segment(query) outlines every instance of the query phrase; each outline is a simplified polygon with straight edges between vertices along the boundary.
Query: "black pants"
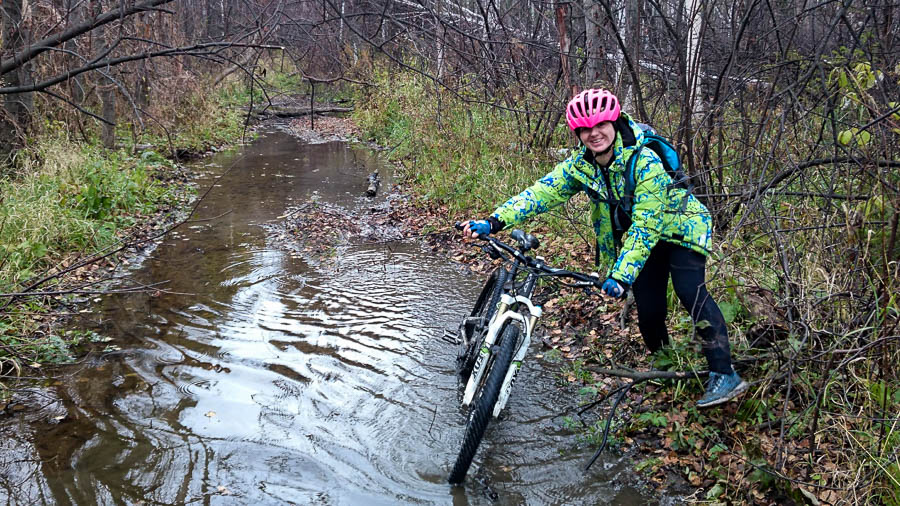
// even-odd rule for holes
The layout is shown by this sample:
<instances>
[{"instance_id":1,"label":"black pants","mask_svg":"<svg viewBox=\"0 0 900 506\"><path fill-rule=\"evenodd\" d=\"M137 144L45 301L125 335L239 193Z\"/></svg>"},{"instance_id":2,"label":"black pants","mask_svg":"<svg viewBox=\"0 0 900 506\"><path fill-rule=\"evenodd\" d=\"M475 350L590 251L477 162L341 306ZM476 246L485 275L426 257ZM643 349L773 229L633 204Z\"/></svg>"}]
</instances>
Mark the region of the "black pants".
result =
<instances>
[{"instance_id":1,"label":"black pants","mask_svg":"<svg viewBox=\"0 0 900 506\"><path fill-rule=\"evenodd\" d=\"M711 371L727 374L733 373L726 323L720 309L705 288L705 256L687 248L660 240L654 248L632 287L638 314L638 325L642 336L651 353L670 343L666 326L667 312L667 285L670 274L676 295L690 314L703 343L703 350Z\"/></svg>"}]
</instances>

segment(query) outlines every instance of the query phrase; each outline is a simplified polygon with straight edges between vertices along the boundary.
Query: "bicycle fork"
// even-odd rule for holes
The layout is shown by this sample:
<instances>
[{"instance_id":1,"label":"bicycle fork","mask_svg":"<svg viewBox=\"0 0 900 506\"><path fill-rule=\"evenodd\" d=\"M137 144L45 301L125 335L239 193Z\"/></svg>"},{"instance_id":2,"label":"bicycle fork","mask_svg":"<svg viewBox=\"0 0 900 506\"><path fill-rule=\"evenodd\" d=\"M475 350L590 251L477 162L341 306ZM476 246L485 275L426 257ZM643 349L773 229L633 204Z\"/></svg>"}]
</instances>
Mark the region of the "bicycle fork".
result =
<instances>
[{"instance_id":1,"label":"bicycle fork","mask_svg":"<svg viewBox=\"0 0 900 506\"><path fill-rule=\"evenodd\" d=\"M530 345L532 332L538 319L542 314L542 308L536 306L526 297L518 296L515 300L526 305L529 311L529 315L527 319L519 313L517 313L525 324L521 330L522 334L522 342L514 356L501 388L498 400L493 411L493 417L497 418L505 406L511 394L512 389L526 354Z\"/></svg>"},{"instance_id":2,"label":"bicycle fork","mask_svg":"<svg viewBox=\"0 0 900 506\"><path fill-rule=\"evenodd\" d=\"M501 387L500 395L493 412L494 417L498 416L510 397L512 388L531 340L531 334L537 320L542 315L542 309L531 302L528 298L523 296L513 297L507 294L502 294L498 310L491 321L471 375L467 383L462 402L464 406L470 405L487 370L492 347L496 342L504 325L511 320L517 320L522 326L522 343L518 348ZM529 313L528 318L516 311L510 311L509 307L516 303L521 303L528 307Z\"/></svg>"}]
</instances>

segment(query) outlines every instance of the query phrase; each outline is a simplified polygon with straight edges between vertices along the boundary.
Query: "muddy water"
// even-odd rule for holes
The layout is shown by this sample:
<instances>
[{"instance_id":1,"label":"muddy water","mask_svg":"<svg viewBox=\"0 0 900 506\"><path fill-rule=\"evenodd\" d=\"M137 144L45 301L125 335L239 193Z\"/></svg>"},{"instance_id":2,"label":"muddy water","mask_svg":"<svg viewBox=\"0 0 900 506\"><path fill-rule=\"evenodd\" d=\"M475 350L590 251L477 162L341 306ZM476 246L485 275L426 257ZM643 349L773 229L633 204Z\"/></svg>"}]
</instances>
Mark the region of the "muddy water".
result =
<instances>
[{"instance_id":1,"label":"muddy water","mask_svg":"<svg viewBox=\"0 0 900 506\"><path fill-rule=\"evenodd\" d=\"M165 283L166 293L111 297L98 303L87 325L112 338L121 349L80 365L50 388L49 405L40 415L9 417L4 423L0 465L7 502L65 504L632 504L649 502L632 487L631 461L607 455L587 476L579 470L592 451L579 445L557 414L573 403L572 395L560 392L552 374L558 366L535 359L527 362L503 420L490 426L467 486L454 488L444 483L463 432L464 414L458 406L458 389L452 366L455 349L438 338L476 296L480 281L411 242L351 244L333 261L319 264L272 246L262 225L276 219L289 204L316 199L354 209L367 209L365 175L375 167L390 177L370 151L343 143L305 145L283 133L274 132L237 151L218 155L204 166L211 172L200 186L216 185L199 207L193 223L178 229L129 275L134 282Z\"/></svg>"}]
</instances>

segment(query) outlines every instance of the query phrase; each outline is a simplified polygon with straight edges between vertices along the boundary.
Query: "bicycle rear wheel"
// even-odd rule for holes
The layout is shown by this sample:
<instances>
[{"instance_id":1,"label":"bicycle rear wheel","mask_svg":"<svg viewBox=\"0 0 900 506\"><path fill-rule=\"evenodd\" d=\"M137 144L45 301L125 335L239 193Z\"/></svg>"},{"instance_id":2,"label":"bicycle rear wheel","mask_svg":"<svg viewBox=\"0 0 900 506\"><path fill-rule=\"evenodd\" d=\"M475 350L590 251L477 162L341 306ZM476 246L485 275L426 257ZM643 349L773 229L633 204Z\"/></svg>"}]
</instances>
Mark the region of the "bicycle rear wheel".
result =
<instances>
[{"instance_id":1,"label":"bicycle rear wheel","mask_svg":"<svg viewBox=\"0 0 900 506\"><path fill-rule=\"evenodd\" d=\"M457 357L457 372L463 384L467 382L475 363L477 357L481 339L479 334L483 332L484 327L494 314L508 276L508 271L502 267L498 267L490 276L483 287L469 318L482 318L484 323L480 326L471 320L461 328L464 340Z\"/></svg>"},{"instance_id":2,"label":"bicycle rear wheel","mask_svg":"<svg viewBox=\"0 0 900 506\"><path fill-rule=\"evenodd\" d=\"M500 349L496 354L487 377L470 412L461 449L448 479L448 483L455 484L462 483L479 446L496 403L504 380L511 363L519 339L520 329L517 325L507 324L501 334Z\"/></svg>"}]
</instances>

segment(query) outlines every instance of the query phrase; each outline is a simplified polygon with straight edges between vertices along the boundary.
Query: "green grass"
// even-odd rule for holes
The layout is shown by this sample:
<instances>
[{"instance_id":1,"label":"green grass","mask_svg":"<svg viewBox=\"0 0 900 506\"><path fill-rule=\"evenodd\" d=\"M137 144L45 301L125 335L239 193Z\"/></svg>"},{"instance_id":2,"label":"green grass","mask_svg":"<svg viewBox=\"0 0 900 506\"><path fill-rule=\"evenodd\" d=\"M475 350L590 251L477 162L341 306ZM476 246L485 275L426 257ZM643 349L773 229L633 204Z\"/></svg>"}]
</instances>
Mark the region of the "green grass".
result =
<instances>
[{"instance_id":1,"label":"green grass","mask_svg":"<svg viewBox=\"0 0 900 506\"><path fill-rule=\"evenodd\" d=\"M7 292L16 290L26 280L51 268L71 254L86 254L107 246L116 240L116 231L133 224L137 215L149 213L164 199L167 191L149 176L152 171L166 168L169 163L157 156L132 157L120 152L105 152L97 148L73 143L63 137L43 140L36 149L19 153L20 166L0 181L0 256L0 290Z\"/></svg>"},{"instance_id":2,"label":"green grass","mask_svg":"<svg viewBox=\"0 0 900 506\"><path fill-rule=\"evenodd\" d=\"M169 125L165 130L154 124L148 124L148 129L135 140L128 132L120 131L119 136L124 146L129 147L132 143L143 144L148 143L154 146L159 152L168 153L171 148L197 153L202 153L212 147L230 143L240 138L245 132L245 115L243 111L230 106L227 92L220 91L207 95L197 92L176 98L164 114Z\"/></svg>"},{"instance_id":3,"label":"green grass","mask_svg":"<svg viewBox=\"0 0 900 506\"><path fill-rule=\"evenodd\" d=\"M171 170L171 163L151 150L139 156L132 156L122 151L106 151L98 147L74 142L63 136L48 136L39 140L34 148L18 151L16 167L1 168L0 186L0 293L18 293L37 279L62 270L76 261L118 244L127 229L146 220L147 216L176 201L176 194L153 178L153 173ZM26 367L69 362L76 354L72 349L84 340L77 334L63 334L51 323L56 304L53 298L32 297L22 298L0 312L0 373L17 375ZM42 285L39 290L63 289L74 281L62 277Z\"/></svg>"},{"instance_id":4,"label":"green grass","mask_svg":"<svg viewBox=\"0 0 900 506\"><path fill-rule=\"evenodd\" d=\"M466 103L418 75L389 73L377 69L371 78L377 86L362 89L355 99L354 119L368 137L388 149L389 157L401 165L403 178L412 185L418 198L446 205L451 213L447 223L462 219L486 216L509 197L518 193L551 170L556 162L546 151L529 148L527 140L520 132L514 114L476 103ZM589 249L593 245L592 231L587 218L587 198L578 198L537 220L519 225L526 230L539 230L544 237L561 237L581 247L559 248L554 261L570 264L575 258L575 253ZM555 135L555 147L573 146L575 140L561 124Z\"/></svg>"},{"instance_id":5,"label":"green grass","mask_svg":"<svg viewBox=\"0 0 900 506\"><path fill-rule=\"evenodd\" d=\"M447 96L441 100L440 121L437 109L437 95L447 92L435 88L427 81L416 76L391 77L377 72L375 78L378 86L367 89L366 94L358 97L354 118L371 138L392 149L391 158L403 161L407 176L423 191L424 198L448 203L454 212L490 212L505 196L514 194L552 168L552 161L521 146L522 142L510 116L479 104L466 104Z\"/></svg>"},{"instance_id":6,"label":"green grass","mask_svg":"<svg viewBox=\"0 0 900 506\"><path fill-rule=\"evenodd\" d=\"M234 142L244 133L244 118L241 111L231 106L228 87L211 92L198 80L184 82L177 92L153 103L153 115L146 118L141 130L123 119L117 132L117 143L122 150L107 150L99 147L99 124L84 128L82 141L76 141L67 133L71 130L63 120L55 119L63 112L49 108L38 113L42 118L27 148L18 150L11 165L0 168L0 293L15 293L49 273L58 272L75 261L117 244L128 229L144 222L155 212L179 203L179 192L160 183L154 175L172 170L175 166L160 153L171 154L173 150L201 153L212 147ZM20 372L25 365L66 362L77 354L72 348L86 339L76 334L60 334L49 322L55 300L40 298L26 298L0 311L0 373ZM274 76L277 86L289 86L288 76ZM54 289L54 283L73 283L66 280L54 280L40 289ZM153 149L133 150L135 144L151 144Z\"/></svg>"}]
</instances>

